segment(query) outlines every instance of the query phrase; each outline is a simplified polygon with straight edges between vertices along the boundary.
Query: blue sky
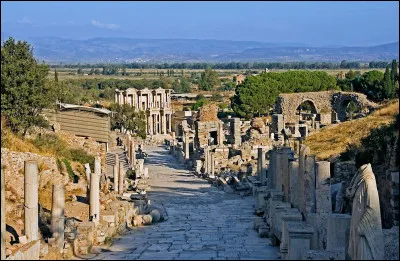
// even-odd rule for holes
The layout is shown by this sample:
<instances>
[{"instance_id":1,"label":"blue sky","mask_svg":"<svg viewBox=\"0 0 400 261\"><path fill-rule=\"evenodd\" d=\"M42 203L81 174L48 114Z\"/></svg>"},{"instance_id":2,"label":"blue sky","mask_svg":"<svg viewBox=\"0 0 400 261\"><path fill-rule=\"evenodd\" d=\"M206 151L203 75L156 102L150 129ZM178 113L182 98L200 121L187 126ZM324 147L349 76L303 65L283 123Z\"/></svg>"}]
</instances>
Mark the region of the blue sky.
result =
<instances>
[{"instance_id":1,"label":"blue sky","mask_svg":"<svg viewBox=\"0 0 400 261\"><path fill-rule=\"evenodd\" d=\"M258 2L241 1L229 2L208 1L176 2L125 2L121 1L89 2L82 1L72 2L7 2L1 1L1 32L24 38L33 37L53 36L74 39L85 39L95 37L118 37L162 39L169 38L200 39L239 40L285 43L303 43L315 46L334 45L360 46L381 44L398 41L399 37L399 5L398 1L376 2Z\"/></svg>"}]
</instances>

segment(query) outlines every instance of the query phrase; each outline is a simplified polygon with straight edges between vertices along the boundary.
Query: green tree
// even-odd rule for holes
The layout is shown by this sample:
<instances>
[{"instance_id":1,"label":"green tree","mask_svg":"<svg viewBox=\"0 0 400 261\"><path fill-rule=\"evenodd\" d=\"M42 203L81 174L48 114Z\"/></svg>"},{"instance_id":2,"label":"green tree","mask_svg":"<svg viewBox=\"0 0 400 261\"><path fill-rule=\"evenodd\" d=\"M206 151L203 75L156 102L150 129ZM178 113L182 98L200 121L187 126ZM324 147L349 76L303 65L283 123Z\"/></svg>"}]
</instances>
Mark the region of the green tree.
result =
<instances>
[{"instance_id":1,"label":"green tree","mask_svg":"<svg viewBox=\"0 0 400 261\"><path fill-rule=\"evenodd\" d=\"M55 70L55 77L54 75L55 79L54 77L55 82L58 82L58 73L56 69Z\"/></svg>"},{"instance_id":2,"label":"green tree","mask_svg":"<svg viewBox=\"0 0 400 261\"><path fill-rule=\"evenodd\" d=\"M385 70L383 82L383 88L385 96L385 97L390 99L394 97L393 85L392 82L390 72L389 65L388 65Z\"/></svg>"},{"instance_id":3,"label":"green tree","mask_svg":"<svg viewBox=\"0 0 400 261\"><path fill-rule=\"evenodd\" d=\"M82 75L83 73L82 69L83 68L79 67L77 73L78 75Z\"/></svg>"},{"instance_id":4,"label":"green tree","mask_svg":"<svg viewBox=\"0 0 400 261\"><path fill-rule=\"evenodd\" d=\"M217 72L210 69L206 69L201 75L200 84L200 89L202 90L209 91L214 90L214 88L219 85L220 85L220 80L218 77L218 76Z\"/></svg>"},{"instance_id":5,"label":"green tree","mask_svg":"<svg viewBox=\"0 0 400 261\"><path fill-rule=\"evenodd\" d=\"M129 104L125 104L121 105L116 103L112 103L109 110L113 111L113 115L111 118L111 129L119 129L123 126L126 130L130 130L138 136L144 139L146 138L146 122L145 120L146 116L144 111L136 111L134 107L130 106Z\"/></svg>"},{"instance_id":6,"label":"green tree","mask_svg":"<svg viewBox=\"0 0 400 261\"><path fill-rule=\"evenodd\" d=\"M231 106L234 112L240 116L248 119L254 117L254 116L268 113L270 109L273 105L279 93L278 88L278 82L273 80L266 84L263 81L261 77L251 76L246 78L244 82L240 84L236 87L235 94L231 99Z\"/></svg>"},{"instance_id":7,"label":"green tree","mask_svg":"<svg viewBox=\"0 0 400 261\"><path fill-rule=\"evenodd\" d=\"M32 126L37 125L45 126L47 122L40 114L45 107L48 107L55 102L55 94L54 85L49 83L46 78L49 72L49 66L43 63L40 65L33 55L33 50L29 44L25 41L20 41L16 42L12 37L5 41L1 47L1 115L5 117L8 125L13 132L25 134Z\"/></svg>"},{"instance_id":8,"label":"green tree","mask_svg":"<svg viewBox=\"0 0 400 261\"><path fill-rule=\"evenodd\" d=\"M175 93L190 93L191 91L190 83L184 78L180 78L182 79L176 79L172 85L173 90L174 88Z\"/></svg>"},{"instance_id":9,"label":"green tree","mask_svg":"<svg viewBox=\"0 0 400 261\"><path fill-rule=\"evenodd\" d=\"M393 89L393 97L394 97L398 96L399 84L398 68L398 64L396 60L395 59L392 61L391 70L391 77Z\"/></svg>"}]
</instances>

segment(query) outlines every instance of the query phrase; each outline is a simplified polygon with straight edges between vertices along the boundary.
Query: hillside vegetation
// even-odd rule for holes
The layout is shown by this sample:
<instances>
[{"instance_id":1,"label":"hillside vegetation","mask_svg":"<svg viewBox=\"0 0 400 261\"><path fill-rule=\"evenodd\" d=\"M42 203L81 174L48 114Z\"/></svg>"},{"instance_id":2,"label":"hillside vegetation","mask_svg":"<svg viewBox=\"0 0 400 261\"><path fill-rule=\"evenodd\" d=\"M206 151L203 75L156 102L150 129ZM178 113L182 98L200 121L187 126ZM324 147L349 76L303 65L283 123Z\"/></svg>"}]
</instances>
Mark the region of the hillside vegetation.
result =
<instances>
[{"instance_id":1,"label":"hillside vegetation","mask_svg":"<svg viewBox=\"0 0 400 261\"><path fill-rule=\"evenodd\" d=\"M373 141L379 141L374 145L379 147L372 148L376 151L382 150L382 147L386 146L385 140L390 138L394 135L398 135L398 126L396 126L396 117L399 113L399 100L391 103L374 112L370 115L364 118L345 122L323 129L317 133L306 138L305 143L310 149L312 154L316 155L318 159L323 160L338 156L349 151L352 148L368 146L374 146Z\"/></svg>"}]
</instances>

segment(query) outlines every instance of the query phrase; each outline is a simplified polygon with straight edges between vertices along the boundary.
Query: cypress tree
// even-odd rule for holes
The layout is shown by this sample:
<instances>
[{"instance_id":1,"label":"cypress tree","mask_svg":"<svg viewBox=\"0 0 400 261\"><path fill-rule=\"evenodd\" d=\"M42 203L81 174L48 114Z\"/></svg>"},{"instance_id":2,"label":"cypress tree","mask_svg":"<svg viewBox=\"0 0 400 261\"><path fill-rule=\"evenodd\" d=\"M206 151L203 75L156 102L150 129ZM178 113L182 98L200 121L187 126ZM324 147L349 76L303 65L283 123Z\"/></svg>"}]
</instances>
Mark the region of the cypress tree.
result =
<instances>
[{"instance_id":1,"label":"cypress tree","mask_svg":"<svg viewBox=\"0 0 400 261\"><path fill-rule=\"evenodd\" d=\"M390 70L388 65L386 68L384 75L383 82L383 87L385 95L385 97L390 99L393 98L393 86L391 78Z\"/></svg>"},{"instance_id":2,"label":"cypress tree","mask_svg":"<svg viewBox=\"0 0 400 261\"><path fill-rule=\"evenodd\" d=\"M55 82L58 82L58 73L56 69L55 70Z\"/></svg>"}]
</instances>

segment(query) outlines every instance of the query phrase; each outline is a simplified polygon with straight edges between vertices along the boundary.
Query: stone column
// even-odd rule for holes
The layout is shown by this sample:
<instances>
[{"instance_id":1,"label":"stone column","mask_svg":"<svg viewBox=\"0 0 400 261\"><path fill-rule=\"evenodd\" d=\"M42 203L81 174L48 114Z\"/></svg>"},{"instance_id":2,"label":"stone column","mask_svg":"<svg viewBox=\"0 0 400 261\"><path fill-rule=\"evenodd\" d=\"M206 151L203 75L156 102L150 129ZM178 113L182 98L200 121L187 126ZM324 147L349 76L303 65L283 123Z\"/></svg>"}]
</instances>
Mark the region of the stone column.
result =
<instances>
[{"instance_id":1,"label":"stone column","mask_svg":"<svg viewBox=\"0 0 400 261\"><path fill-rule=\"evenodd\" d=\"M214 178L215 176L215 158L214 153L210 153L211 163L211 173L210 177Z\"/></svg>"},{"instance_id":2,"label":"stone column","mask_svg":"<svg viewBox=\"0 0 400 261\"><path fill-rule=\"evenodd\" d=\"M167 115L163 114L162 117L162 132L163 134L167 134L167 128L166 119Z\"/></svg>"},{"instance_id":3,"label":"stone column","mask_svg":"<svg viewBox=\"0 0 400 261\"><path fill-rule=\"evenodd\" d=\"M316 209L315 186L315 156L313 155L308 155L305 159L304 183L303 200L303 210L302 210L306 217L309 213L316 213ZM330 193L326 194L330 196Z\"/></svg>"},{"instance_id":4,"label":"stone column","mask_svg":"<svg viewBox=\"0 0 400 261\"><path fill-rule=\"evenodd\" d=\"M299 206L300 210L304 213L304 194L305 178L305 174L304 176L305 170L305 159L310 153L310 151L308 147L302 144L300 144L299 158L299 162L298 181L298 193L299 197L298 198Z\"/></svg>"},{"instance_id":5,"label":"stone column","mask_svg":"<svg viewBox=\"0 0 400 261\"><path fill-rule=\"evenodd\" d=\"M257 163L259 181L260 181L262 186L264 186L266 182L266 168L265 157L265 153L263 150L263 148L258 148L258 159Z\"/></svg>"},{"instance_id":6,"label":"stone column","mask_svg":"<svg viewBox=\"0 0 400 261\"><path fill-rule=\"evenodd\" d=\"M135 144L133 140L131 140L132 154L131 153L132 161L132 168L135 166L136 162L136 155Z\"/></svg>"},{"instance_id":7,"label":"stone column","mask_svg":"<svg viewBox=\"0 0 400 261\"><path fill-rule=\"evenodd\" d=\"M185 159L188 160L190 159L189 150L189 138L188 133L184 131L184 147Z\"/></svg>"},{"instance_id":8,"label":"stone column","mask_svg":"<svg viewBox=\"0 0 400 261\"><path fill-rule=\"evenodd\" d=\"M289 168L289 159L293 159L293 153L290 147L284 147L280 149L279 158L279 167L280 173L278 176L280 181L279 183L281 186L281 188L284 193L284 199L285 201L289 201L289 189L290 185Z\"/></svg>"},{"instance_id":9,"label":"stone column","mask_svg":"<svg viewBox=\"0 0 400 261\"><path fill-rule=\"evenodd\" d=\"M114 186L114 192L118 193L118 185L119 169L119 157L117 153L115 155L115 163L113 167Z\"/></svg>"},{"instance_id":10,"label":"stone column","mask_svg":"<svg viewBox=\"0 0 400 261\"><path fill-rule=\"evenodd\" d=\"M123 163L121 162L119 162L119 169L118 190L119 194L125 193L124 192L124 172Z\"/></svg>"},{"instance_id":11,"label":"stone column","mask_svg":"<svg viewBox=\"0 0 400 261\"><path fill-rule=\"evenodd\" d=\"M167 114L169 115L168 130L170 132L171 132L172 120L172 114Z\"/></svg>"},{"instance_id":12,"label":"stone column","mask_svg":"<svg viewBox=\"0 0 400 261\"><path fill-rule=\"evenodd\" d=\"M65 195L64 188L63 184L53 184L52 206L51 219L51 228L52 236L55 240L56 245L61 252L64 246L64 225Z\"/></svg>"},{"instance_id":13,"label":"stone column","mask_svg":"<svg viewBox=\"0 0 400 261\"><path fill-rule=\"evenodd\" d=\"M89 211L90 211L89 215L92 217L92 221L97 225L99 223L100 217L100 209L99 188L99 183L101 170L100 157L96 157L95 160L94 173L91 173L90 194L90 206Z\"/></svg>"},{"instance_id":14,"label":"stone column","mask_svg":"<svg viewBox=\"0 0 400 261\"><path fill-rule=\"evenodd\" d=\"M6 256L6 238L5 240L6 234L6 222L5 220L6 216L5 197L5 174L2 168L1 171L1 216L1 260L5 260Z\"/></svg>"},{"instance_id":15,"label":"stone column","mask_svg":"<svg viewBox=\"0 0 400 261\"><path fill-rule=\"evenodd\" d=\"M221 146L223 145L223 142L225 137L223 129L223 123L221 122L219 122L218 135L218 145Z\"/></svg>"},{"instance_id":16,"label":"stone column","mask_svg":"<svg viewBox=\"0 0 400 261\"><path fill-rule=\"evenodd\" d=\"M207 174L209 173L208 165L209 167L208 163L208 159L209 155L209 152L210 154L209 149L207 145L204 149L204 159L205 157L204 166L204 173L208 173Z\"/></svg>"},{"instance_id":17,"label":"stone column","mask_svg":"<svg viewBox=\"0 0 400 261\"><path fill-rule=\"evenodd\" d=\"M34 241L39 239L38 234L38 165L37 161L33 160L25 161L25 167L24 190L24 204L25 220L24 226L25 232L28 242Z\"/></svg>"},{"instance_id":18,"label":"stone column","mask_svg":"<svg viewBox=\"0 0 400 261\"><path fill-rule=\"evenodd\" d=\"M269 151L269 156L270 164L268 170L268 188L271 189L275 189L276 181L276 171L277 165L276 167L277 150L275 149L273 149Z\"/></svg>"},{"instance_id":19,"label":"stone column","mask_svg":"<svg viewBox=\"0 0 400 261\"><path fill-rule=\"evenodd\" d=\"M327 240L327 227L328 217L332 210L330 189L330 185L329 181L330 177L330 162L326 161L320 161L315 163L316 188L315 191L317 220L317 224L319 237L319 249L326 250Z\"/></svg>"},{"instance_id":20,"label":"stone column","mask_svg":"<svg viewBox=\"0 0 400 261\"><path fill-rule=\"evenodd\" d=\"M299 198L298 179L298 171L299 165L298 161L290 161L289 164L289 173L290 177L289 192L289 201L295 208L299 208Z\"/></svg>"}]
</instances>

